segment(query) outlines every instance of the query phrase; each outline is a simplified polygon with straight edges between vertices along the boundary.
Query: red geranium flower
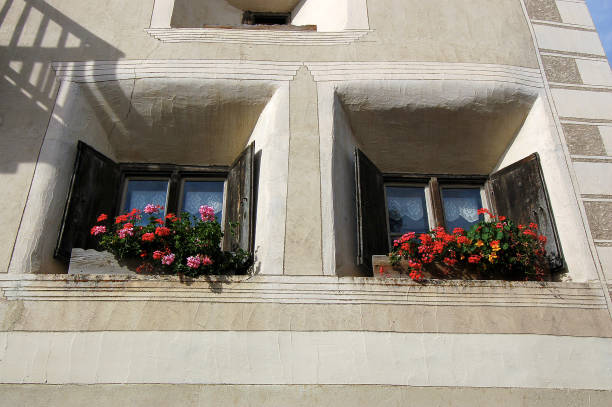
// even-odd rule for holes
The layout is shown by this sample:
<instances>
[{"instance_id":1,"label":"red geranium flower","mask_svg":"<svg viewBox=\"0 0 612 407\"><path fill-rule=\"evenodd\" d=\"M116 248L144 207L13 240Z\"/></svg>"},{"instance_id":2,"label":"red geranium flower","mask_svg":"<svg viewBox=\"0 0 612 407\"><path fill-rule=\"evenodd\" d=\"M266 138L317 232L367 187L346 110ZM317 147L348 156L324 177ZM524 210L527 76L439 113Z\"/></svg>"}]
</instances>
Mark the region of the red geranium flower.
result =
<instances>
[{"instance_id":1,"label":"red geranium flower","mask_svg":"<svg viewBox=\"0 0 612 407\"><path fill-rule=\"evenodd\" d=\"M99 215L97 219L97 222L101 222L107 219L108 219L108 215L107 215L103 213Z\"/></svg>"},{"instance_id":2,"label":"red geranium flower","mask_svg":"<svg viewBox=\"0 0 612 407\"><path fill-rule=\"evenodd\" d=\"M150 242L154 240L155 238L155 237L154 233L146 233L142 235L142 240L146 242Z\"/></svg>"},{"instance_id":3,"label":"red geranium flower","mask_svg":"<svg viewBox=\"0 0 612 407\"><path fill-rule=\"evenodd\" d=\"M476 263L480 262L480 261L482 257L479 255L472 255L468 258L468 262L471 263Z\"/></svg>"},{"instance_id":4,"label":"red geranium flower","mask_svg":"<svg viewBox=\"0 0 612 407\"><path fill-rule=\"evenodd\" d=\"M116 217L115 222L117 224L125 222L127 222L128 218L128 215L120 215Z\"/></svg>"},{"instance_id":5,"label":"red geranium flower","mask_svg":"<svg viewBox=\"0 0 612 407\"><path fill-rule=\"evenodd\" d=\"M165 227L161 226L163 227L157 227L155 230L155 234L161 237L162 237L170 235L171 231L169 228Z\"/></svg>"},{"instance_id":6,"label":"red geranium flower","mask_svg":"<svg viewBox=\"0 0 612 407\"><path fill-rule=\"evenodd\" d=\"M479 215L484 214L490 214L488 215L492 216L491 212L487 209L485 208L481 208L477 210L477 214Z\"/></svg>"}]
</instances>

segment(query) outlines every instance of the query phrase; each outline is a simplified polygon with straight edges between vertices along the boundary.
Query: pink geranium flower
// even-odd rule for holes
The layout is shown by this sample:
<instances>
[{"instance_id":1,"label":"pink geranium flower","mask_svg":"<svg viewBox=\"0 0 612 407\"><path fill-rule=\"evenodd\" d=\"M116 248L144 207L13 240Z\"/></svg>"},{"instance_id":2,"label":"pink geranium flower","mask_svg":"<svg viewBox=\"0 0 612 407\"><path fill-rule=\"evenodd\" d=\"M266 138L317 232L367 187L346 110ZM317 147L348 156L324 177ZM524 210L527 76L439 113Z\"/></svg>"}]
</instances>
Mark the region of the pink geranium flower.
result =
<instances>
[{"instance_id":1,"label":"pink geranium flower","mask_svg":"<svg viewBox=\"0 0 612 407\"><path fill-rule=\"evenodd\" d=\"M199 268L200 264L201 264L201 260L199 256L189 256L187 259L187 266L194 269Z\"/></svg>"},{"instance_id":2,"label":"pink geranium flower","mask_svg":"<svg viewBox=\"0 0 612 407\"><path fill-rule=\"evenodd\" d=\"M202 221L206 222L209 221L214 221L215 219L215 212L213 208L209 206L205 205L201 205L199 209Z\"/></svg>"},{"instance_id":3,"label":"pink geranium flower","mask_svg":"<svg viewBox=\"0 0 612 407\"><path fill-rule=\"evenodd\" d=\"M144 212L147 214L153 214L159 212L163 207L159 205L147 204L144 209Z\"/></svg>"},{"instance_id":4,"label":"pink geranium flower","mask_svg":"<svg viewBox=\"0 0 612 407\"><path fill-rule=\"evenodd\" d=\"M120 239L123 239L127 237L128 236L133 236L133 227L124 227L117 232Z\"/></svg>"},{"instance_id":5,"label":"pink geranium flower","mask_svg":"<svg viewBox=\"0 0 612 407\"><path fill-rule=\"evenodd\" d=\"M171 253L162 257L161 262L165 265L170 265L174 262L175 258L175 254Z\"/></svg>"},{"instance_id":6,"label":"pink geranium flower","mask_svg":"<svg viewBox=\"0 0 612 407\"><path fill-rule=\"evenodd\" d=\"M107 231L106 226L93 226L90 232L91 235L96 236Z\"/></svg>"}]
</instances>

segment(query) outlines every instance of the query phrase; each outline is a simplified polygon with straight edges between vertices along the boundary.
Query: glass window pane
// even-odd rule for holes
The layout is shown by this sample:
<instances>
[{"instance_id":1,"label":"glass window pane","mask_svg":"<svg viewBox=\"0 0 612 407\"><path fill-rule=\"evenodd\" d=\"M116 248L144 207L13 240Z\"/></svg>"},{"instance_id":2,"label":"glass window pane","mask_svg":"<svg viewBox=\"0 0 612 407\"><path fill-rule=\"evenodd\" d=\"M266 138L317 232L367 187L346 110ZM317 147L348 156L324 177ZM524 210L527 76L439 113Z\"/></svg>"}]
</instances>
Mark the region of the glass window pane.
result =
<instances>
[{"instance_id":1,"label":"glass window pane","mask_svg":"<svg viewBox=\"0 0 612 407\"><path fill-rule=\"evenodd\" d=\"M215 211L216 220L220 223L222 219L224 181L185 181L183 187L182 207L180 212L187 212L199 218L199 209L201 205L206 205L212 207Z\"/></svg>"},{"instance_id":2,"label":"glass window pane","mask_svg":"<svg viewBox=\"0 0 612 407\"><path fill-rule=\"evenodd\" d=\"M411 231L421 233L428 231L429 229L424 188L420 187L405 187L387 186L386 190L388 210L389 227L391 235L403 234Z\"/></svg>"},{"instance_id":3,"label":"glass window pane","mask_svg":"<svg viewBox=\"0 0 612 407\"><path fill-rule=\"evenodd\" d=\"M457 227L461 227L467 231L479 220L478 209L482 207L480 188L442 188L442 198L447 230L451 231Z\"/></svg>"},{"instance_id":4,"label":"glass window pane","mask_svg":"<svg viewBox=\"0 0 612 407\"><path fill-rule=\"evenodd\" d=\"M128 211L134 208L141 209L142 211L147 204L159 205L165 207L168 187L168 180L128 180L128 183L123 211ZM149 223L150 218L143 213L143 218L137 225L145 225Z\"/></svg>"}]
</instances>

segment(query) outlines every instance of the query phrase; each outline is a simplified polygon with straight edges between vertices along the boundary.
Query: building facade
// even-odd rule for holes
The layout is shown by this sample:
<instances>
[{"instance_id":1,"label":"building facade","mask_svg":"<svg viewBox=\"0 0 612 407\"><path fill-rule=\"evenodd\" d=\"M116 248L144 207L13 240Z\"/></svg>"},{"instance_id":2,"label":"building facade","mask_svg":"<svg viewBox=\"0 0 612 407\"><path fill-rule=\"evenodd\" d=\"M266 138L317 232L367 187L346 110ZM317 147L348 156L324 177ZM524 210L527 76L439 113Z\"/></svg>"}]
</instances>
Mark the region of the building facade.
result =
<instances>
[{"instance_id":1,"label":"building facade","mask_svg":"<svg viewBox=\"0 0 612 407\"><path fill-rule=\"evenodd\" d=\"M4 71L0 86L0 179L7 188L0 198L0 392L2 405L370 405L480 405L609 406L612 399L612 73L584 0L168 0L114 1L6 0L0 5L0 36ZM546 222L566 273L556 282L442 281L418 284L406 278L388 279L372 276L371 255L387 253L390 218L376 224L362 206L360 154L381 174L412 177L430 194L434 179L469 190L491 205L486 182L527 157L535 157L544 183L537 193L547 201L546 211L533 214ZM252 274L183 281L177 277L128 274L94 260L83 245L70 244L66 252L58 235L69 228L63 216L81 164L99 160L118 165L164 165L169 180L181 167L200 168L198 176L222 184L218 210L233 217L227 191L248 184L253 193L237 195L251 206L241 216L241 242L255 254ZM125 203L130 185L112 184L107 173L94 173L85 184L94 198L77 206ZM435 217L425 197L418 217L430 227ZM246 156L250 161L234 179L230 171ZM164 197L169 206L185 206L185 199ZM519 197L527 202L536 192L519 190ZM383 193L366 197L388 206ZM138 179L152 178L145 170Z\"/></svg>"}]
</instances>

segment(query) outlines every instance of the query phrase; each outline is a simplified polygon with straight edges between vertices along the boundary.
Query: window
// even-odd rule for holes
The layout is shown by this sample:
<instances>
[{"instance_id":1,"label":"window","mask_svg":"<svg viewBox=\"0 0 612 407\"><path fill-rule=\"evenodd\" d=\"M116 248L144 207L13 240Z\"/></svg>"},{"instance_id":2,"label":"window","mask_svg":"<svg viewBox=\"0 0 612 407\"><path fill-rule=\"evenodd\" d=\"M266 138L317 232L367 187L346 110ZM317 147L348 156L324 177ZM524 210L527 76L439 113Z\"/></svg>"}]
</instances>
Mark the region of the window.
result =
<instances>
[{"instance_id":1,"label":"window","mask_svg":"<svg viewBox=\"0 0 612 407\"><path fill-rule=\"evenodd\" d=\"M467 230L481 218L477 213L478 209L483 207L484 184L485 179L481 177L460 177L450 178L430 177L425 180L408 176L400 181L394 180L393 176L382 176L386 179L392 178L391 182L385 182L385 192L387 215L387 228L389 235L389 244L402 235L409 232L423 233L438 225L442 225L448 230L452 230L457 227Z\"/></svg>"},{"instance_id":2,"label":"window","mask_svg":"<svg viewBox=\"0 0 612 407\"><path fill-rule=\"evenodd\" d=\"M120 164L121 178L119 212L125 212L135 208L143 208L147 203L163 206L166 212L178 213L187 212L195 216L199 216L199 205L207 205L214 208L217 221L222 223L225 181L228 171L228 167L188 167L169 165L130 164ZM140 223L147 224L149 219L143 218Z\"/></svg>"},{"instance_id":3,"label":"window","mask_svg":"<svg viewBox=\"0 0 612 407\"><path fill-rule=\"evenodd\" d=\"M519 223L527 224L532 221L539 224L540 230L547 238L546 248L550 258L552 269L563 267L562 254L538 156L534 154L495 173L485 176L446 175L440 176L405 174L382 174L363 152L357 149L355 157L358 245L358 264L371 273L372 256L388 253L393 240L405 233L412 231L421 233L440 225L451 231L456 227L468 229L480 219L477 210L484 206Z\"/></svg>"},{"instance_id":4,"label":"window","mask_svg":"<svg viewBox=\"0 0 612 407\"><path fill-rule=\"evenodd\" d=\"M242 20L242 24L251 25L287 25L290 21L291 13L281 13L263 12L259 12L245 11Z\"/></svg>"},{"instance_id":5,"label":"window","mask_svg":"<svg viewBox=\"0 0 612 407\"><path fill-rule=\"evenodd\" d=\"M197 216L200 204L206 204L215 208L217 219L228 231L231 224L238 223L233 233L224 233L223 250L235 250L239 248L252 252L254 235L254 199L256 190L254 180L254 143L250 144L230 167L202 167L159 164L116 163L79 140L76 159L55 254L58 259L69 262L73 247L87 249L96 248L96 243L88 231L99 213L116 214L135 207L142 208L147 202L165 206L167 212L188 212Z\"/></svg>"}]
</instances>

